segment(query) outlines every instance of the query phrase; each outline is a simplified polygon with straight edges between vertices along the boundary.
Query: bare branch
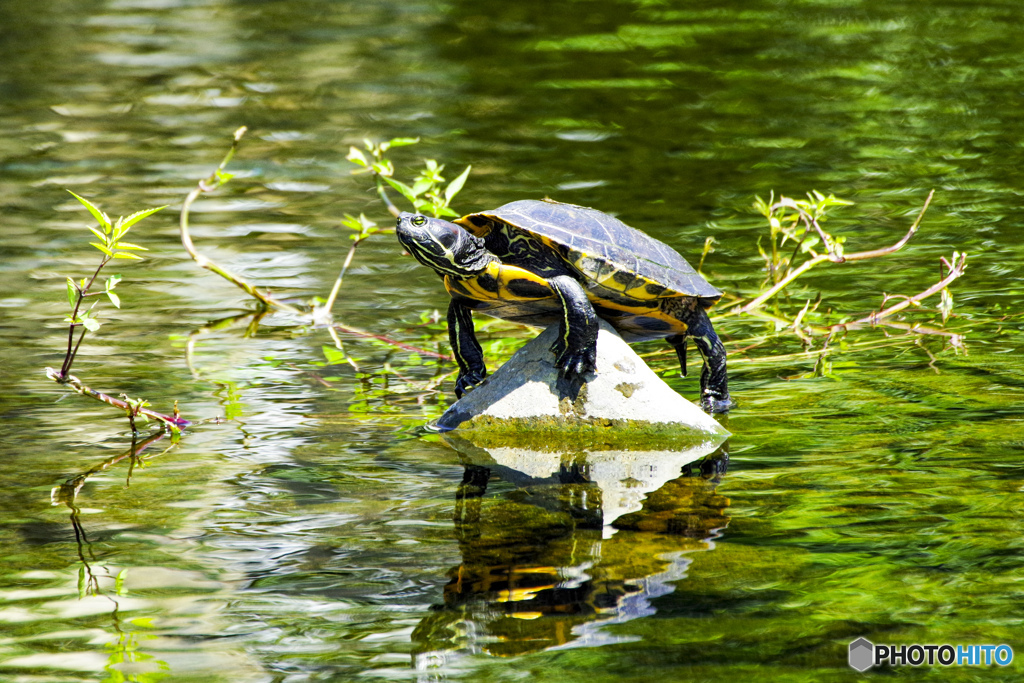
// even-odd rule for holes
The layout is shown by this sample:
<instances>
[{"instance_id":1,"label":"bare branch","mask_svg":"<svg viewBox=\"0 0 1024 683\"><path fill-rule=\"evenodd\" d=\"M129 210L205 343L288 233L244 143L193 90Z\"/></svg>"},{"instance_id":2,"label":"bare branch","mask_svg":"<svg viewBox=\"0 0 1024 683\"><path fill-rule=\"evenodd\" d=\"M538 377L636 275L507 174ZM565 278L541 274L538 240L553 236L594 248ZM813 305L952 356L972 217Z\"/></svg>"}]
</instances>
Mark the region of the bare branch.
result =
<instances>
[{"instance_id":1,"label":"bare branch","mask_svg":"<svg viewBox=\"0 0 1024 683\"><path fill-rule=\"evenodd\" d=\"M234 284L266 306L288 312L294 315L303 315L302 311L259 290L240 277L217 264L210 259L198 253L189 233L189 216L192 204L201 194L214 191L226 182L231 177L224 174L224 169L234 155L240 141L246 130L244 126L236 130L231 148L218 167L208 178L201 180L186 198L181 209L179 222L182 244L193 260L202 267L221 276Z\"/></svg>"},{"instance_id":2,"label":"bare branch","mask_svg":"<svg viewBox=\"0 0 1024 683\"><path fill-rule=\"evenodd\" d=\"M871 313L866 317L845 325L846 327L865 324L872 325L876 324L883 319L900 311L911 305L918 305L920 301L941 291L964 274L966 264L967 254L961 254L958 261L951 263L942 259L949 269L949 274L942 280L915 296L906 298L901 302L881 311Z\"/></svg>"},{"instance_id":3,"label":"bare branch","mask_svg":"<svg viewBox=\"0 0 1024 683\"><path fill-rule=\"evenodd\" d=\"M927 197L925 202L918 216L904 237L895 244L885 248L874 250L854 253L845 255L845 260L863 260L887 255L895 252L901 249L912 237L916 232L929 206L934 194L934 190L932 190Z\"/></svg>"},{"instance_id":4,"label":"bare branch","mask_svg":"<svg viewBox=\"0 0 1024 683\"><path fill-rule=\"evenodd\" d=\"M358 245L363 241L364 237L361 237L353 241L340 272L334 284L327 300L323 307L328 314L332 311L334 303L342 285L344 277L353 260Z\"/></svg>"},{"instance_id":5,"label":"bare branch","mask_svg":"<svg viewBox=\"0 0 1024 683\"><path fill-rule=\"evenodd\" d=\"M124 411L134 410L127 402L94 390L83 384L77 377L70 375L62 377L58 371L51 368L46 368L47 376L56 382L68 386L77 393L93 398ZM170 416L145 408L140 407L137 412L162 423L173 432L191 424L191 422L179 416Z\"/></svg>"},{"instance_id":6,"label":"bare branch","mask_svg":"<svg viewBox=\"0 0 1024 683\"><path fill-rule=\"evenodd\" d=\"M786 276L767 291L745 305L729 312L748 313L755 309L774 296L801 275L817 265L827 260L834 260L830 252L815 256L807 260L796 269L790 272ZM891 246L875 250L845 254L843 258L846 261L863 260L888 255L901 249L911 238L916 232L934 194L934 189L929 194L917 218L903 238ZM830 246L826 240L826 247Z\"/></svg>"},{"instance_id":7,"label":"bare branch","mask_svg":"<svg viewBox=\"0 0 1024 683\"><path fill-rule=\"evenodd\" d=\"M396 218L400 215L401 211L391 200L386 191L385 184L380 174L374 173L377 192L389 212Z\"/></svg>"}]
</instances>

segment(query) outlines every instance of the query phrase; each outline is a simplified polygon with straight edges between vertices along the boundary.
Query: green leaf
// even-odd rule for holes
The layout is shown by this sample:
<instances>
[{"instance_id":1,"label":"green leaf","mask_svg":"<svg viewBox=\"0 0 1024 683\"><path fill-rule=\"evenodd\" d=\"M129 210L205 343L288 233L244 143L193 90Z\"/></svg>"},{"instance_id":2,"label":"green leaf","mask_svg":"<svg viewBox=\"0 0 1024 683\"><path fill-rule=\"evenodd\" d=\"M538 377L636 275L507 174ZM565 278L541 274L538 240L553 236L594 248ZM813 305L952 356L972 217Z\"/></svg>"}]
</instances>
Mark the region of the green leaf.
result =
<instances>
[{"instance_id":1,"label":"green leaf","mask_svg":"<svg viewBox=\"0 0 1024 683\"><path fill-rule=\"evenodd\" d=\"M122 215L121 217L119 217L114 225L110 239L111 242L115 242L121 238L127 231L127 229L122 229L122 225L125 219Z\"/></svg>"},{"instance_id":2,"label":"green leaf","mask_svg":"<svg viewBox=\"0 0 1024 683\"><path fill-rule=\"evenodd\" d=\"M459 217L460 214L446 206L439 206L434 208L434 212L436 217Z\"/></svg>"},{"instance_id":3,"label":"green leaf","mask_svg":"<svg viewBox=\"0 0 1024 683\"><path fill-rule=\"evenodd\" d=\"M767 218L771 216L771 212L769 208L769 204L764 201L760 196L755 196L754 208L760 213Z\"/></svg>"},{"instance_id":4,"label":"green leaf","mask_svg":"<svg viewBox=\"0 0 1024 683\"><path fill-rule=\"evenodd\" d=\"M348 214L342 219L342 225L360 233L359 235L349 236L353 239L357 239L370 233L376 227L376 223L361 213L358 218Z\"/></svg>"},{"instance_id":5,"label":"green leaf","mask_svg":"<svg viewBox=\"0 0 1024 683\"><path fill-rule=\"evenodd\" d=\"M93 246L99 250L103 253L108 256L114 256L113 252L105 246L101 244L93 242L88 243Z\"/></svg>"},{"instance_id":6,"label":"green leaf","mask_svg":"<svg viewBox=\"0 0 1024 683\"><path fill-rule=\"evenodd\" d=\"M758 250L761 257L767 261L770 261L770 259L764 248L761 245L761 236L758 236L756 244Z\"/></svg>"},{"instance_id":7,"label":"green leaf","mask_svg":"<svg viewBox=\"0 0 1024 683\"><path fill-rule=\"evenodd\" d=\"M118 283L122 280L122 276L119 274L114 274L107 279L105 283L105 290L110 291L114 289Z\"/></svg>"},{"instance_id":8,"label":"green leaf","mask_svg":"<svg viewBox=\"0 0 1024 683\"><path fill-rule=\"evenodd\" d=\"M444 195L447 203L451 201L458 193L462 189L471 170L471 166L467 166L465 170L455 179L449 184L445 190Z\"/></svg>"},{"instance_id":9,"label":"green leaf","mask_svg":"<svg viewBox=\"0 0 1024 683\"><path fill-rule=\"evenodd\" d=\"M430 178L418 178L415 182L412 188L414 195L418 196L431 189L434 183Z\"/></svg>"},{"instance_id":10,"label":"green leaf","mask_svg":"<svg viewBox=\"0 0 1024 683\"><path fill-rule=\"evenodd\" d=\"M393 138L386 144L390 147L398 147L411 145L416 144L420 141L420 137L413 138L402 137L398 138Z\"/></svg>"},{"instance_id":11,"label":"green leaf","mask_svg":"<svg viewBox=\"0 0 1024 683\"><path fill-rule=\"evenodd\" d=\"M114 247L118 249L141 250L148 251L148 249L144 247L130 243L122 242L118 242Z\"/></svg>"},{"instance_id":12,"label":"green leaf","mask_svg":"<svg viewBox=\"0 0 1024 683\"><path fill-rule=\"evenodd\" d=\"M88 331L93 332L97 331L101 326L101 325L98 321L91 317L82 316L81 322L85 327Z\"/></svg>"},{"instance_id":13,"label":"green leaf","mask_svg":"<svg viewBox=\"0 0 1024 683\"><path fill-rule=\"evenodd\" d=\"M66 190L86 207L93 216L103 228L106 233L109 233L112 228L109 217L91 202L69 190Z\"/></svg>"},{"instance_id":14,"label":"green leaf","mask_svg":"<svg viewBox=\"0 0 1024 683\"><path fill-rule=\"evenodd\" d=\"M124 585L127 569L122 569L117 575L115 581L115 593L120 596L125 595Z\"/></svg>"},{"instance_id":15,"label":"green leaf","mask_svg":"<svg viewBox=\"0 0 1024 683\"><path fill-rule=\"evenodd\" d=\"M102 241L102 242L107 243L108 239L105 233L91 226L88 229Z\"/></svg>"},{"instance_id":16,"label":"green leaf","mask_svg":"<svg viewBox=\"0 0 1024 683\"><path fill-rule=\"evenodd\" d=\"M369 167L369 163L362 151L353 146L350 149L346 159L364 168Z\"/></svg>"},{"instance_id":17,"label":"green leaf","mask_svg":"<svg viewBox=\"0 0 1024 683\"><path fill-rule=\"evenodd\" d=\"M73 280L69 277L67 277L67 292L69 304L73 308L77 302L78 298L78 290Z\"/></svg>"},{"instance_id":18,"label":"green leaf","mask_svg":"<svg viewBox=\"0 0 1024 683\"><path fill-rule=\"evenodd\" d=\"M807 253L816 246L820 243L820 237L816 234L812 234L806 237L801 245L800 250L803 253Z\"/></svg>"},{"instance_id":19,"label":"green leaf","mask_svg":"<svg viewBox=\"0 0 1024 683\"><path fill-rule=\"evenodd\" d=\"M126 233L132 226L147 217L167 207L167 205L149 209L148 209L134 213L124 219L123 223L120 225L123 231L122 234Z\"/></svg>"},{"instance_id":20,"label":"green leaf","mask_svg":"<svg viewBox=\"0 0 1024 683\"><path fill-rule=\"evenodd\" d=\"M345 353L334 347L323 345L322 350L328 363L332 365L346 362L346 357Z\"/></svg>"},{"instance_id":21,"label":"green leaf","mask_svg":"<svg viewBox=\"0 0 1024 683\"><path fill-rule=\"evenodd\" d=\"M378 174L385 177L390 177L394 175L394 166L390 160L385 159L385 160L378 162L373 162L372 167L373 171Z\"/></svg>"},{"instance_id":22,"label":"green leaf","mask_svg":"<svg viewBox=\"0 0 1024 683\"><path fill-rule=\"evenodd\" d=\"M119 296L112 291L107 290L106 293L111 302L116 306L114 307L121 308Z\"/></svg>"},{"instance_id":23,"label":"green leaf","mask_svg":"<svg viewBox=\"0 0 1024 683\"><path fill-rule=\"evenodd\" d=\"M403 183L393 178L386 176L382 176L386 182L403 195L404 197L415 205L418 197L413 193L412 189Z\"/></svg>"},{"instance_id":24,"label":"green leaf","mask_svg":"<svg viewBox=\"0 0 1024 683\"><path fill-rule=\"evenodd\" d=\"M143 260L143 258L135 254L127 252L118 252L113 254L113 258Z\"/></svg>"}]
</instances>

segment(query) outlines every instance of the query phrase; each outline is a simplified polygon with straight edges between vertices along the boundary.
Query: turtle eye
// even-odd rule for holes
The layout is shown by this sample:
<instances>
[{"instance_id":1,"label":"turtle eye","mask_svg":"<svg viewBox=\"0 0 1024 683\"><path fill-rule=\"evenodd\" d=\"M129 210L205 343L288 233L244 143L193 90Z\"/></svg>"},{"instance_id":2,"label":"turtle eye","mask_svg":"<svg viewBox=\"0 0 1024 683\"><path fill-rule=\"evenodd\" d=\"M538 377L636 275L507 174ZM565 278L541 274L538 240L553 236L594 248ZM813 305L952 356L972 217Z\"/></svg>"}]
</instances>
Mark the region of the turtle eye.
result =
<instances>
[{"instance_id":1,"label":"turtle eye","mask_svg":"<svg viewBox=\"0 0 1024 683\"><path fill-rule=\"evenodd\" d=\"M417 215L412 217L410 221L412 225L417 227L421 227L427 223L427 218L421 215Z\"/></svg>"}]
</instances>

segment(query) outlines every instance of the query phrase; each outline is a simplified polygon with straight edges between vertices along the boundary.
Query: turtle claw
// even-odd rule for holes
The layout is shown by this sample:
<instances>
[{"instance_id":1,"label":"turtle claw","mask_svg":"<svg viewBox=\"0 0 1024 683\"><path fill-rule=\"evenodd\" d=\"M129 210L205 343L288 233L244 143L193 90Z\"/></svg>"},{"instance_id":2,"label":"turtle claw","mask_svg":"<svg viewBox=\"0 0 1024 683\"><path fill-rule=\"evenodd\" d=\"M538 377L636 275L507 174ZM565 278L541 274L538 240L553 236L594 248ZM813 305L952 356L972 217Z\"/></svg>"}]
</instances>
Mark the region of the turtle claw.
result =
<instances>
[{"instance_id":1,"label":"turtle claw","mask_svg":"<svg viewBox=\"0 0 1024 683\"><path fill-rule=\"evenodd\" d=\"M558 383L560 394L569 396L574 401L578 395L579 391L586 382L584 375L593 374L596 370L596 345L592 345L588 348L578 349L572 351L566 350L558 354L558 349L552 349L556 354L556 365L559 369L558 378Z\"/></svg>"},{"instance_id":2,"label":"turtle claw","mask_svg":"<svg viewBox=\"0 0 1024 683\"><path fill-rule=\"evenodd\" d=\"M556 354L555 364L559 369L559 376L569 379L578 376L594 373L596 369L596 343L587 347L576 349L560 349L557 344L550 349Z\"/></svg>"},{"instance_id":3,"label":"turtle claw","mask_svg":"<svg viewBox=\"0 0 1024 683\"><path fill-rule=\"evenodd\" d=\"M455 392L457 399L462 398L464 394L467 394L472 391L484 381L486 375L480 374L468 375L464 373L460 373L455 385Z\"/></svg>"},{"instance_id":4,"label":"turtle claw","mask_svg":"<svg viewBox=\"0 0 1024 683\"><path fill-rule=\"evenodd\" d=\"M700 406L703 411L709 414L726 413L732 408L736 406L736 402L729 398L721 399L709 394L701 398Z\"/></svg>"}]
</instances>

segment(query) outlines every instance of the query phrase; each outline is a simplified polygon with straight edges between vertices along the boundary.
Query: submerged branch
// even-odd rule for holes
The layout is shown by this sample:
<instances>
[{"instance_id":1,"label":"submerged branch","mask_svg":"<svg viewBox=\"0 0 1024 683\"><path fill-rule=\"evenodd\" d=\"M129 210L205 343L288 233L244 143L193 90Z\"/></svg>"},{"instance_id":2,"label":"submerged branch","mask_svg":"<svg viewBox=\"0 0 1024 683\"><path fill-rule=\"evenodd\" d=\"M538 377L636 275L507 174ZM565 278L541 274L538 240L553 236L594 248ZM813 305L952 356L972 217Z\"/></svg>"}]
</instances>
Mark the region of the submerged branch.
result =
<instances>
[{"instance_id":1,"label":"submerged branch","mask_svg":"<svg viewBox=\"0 0 1024 683\"><path fill-rule=\"evenodd\" d=\"M372 333L350 326L335 323L333 327L340 331L373 339L380 341L392 346L417 353L426 355L446 361L452 361L453 357L443 354L414 346L385 336Z\"/></svg>"}]
</instances>

